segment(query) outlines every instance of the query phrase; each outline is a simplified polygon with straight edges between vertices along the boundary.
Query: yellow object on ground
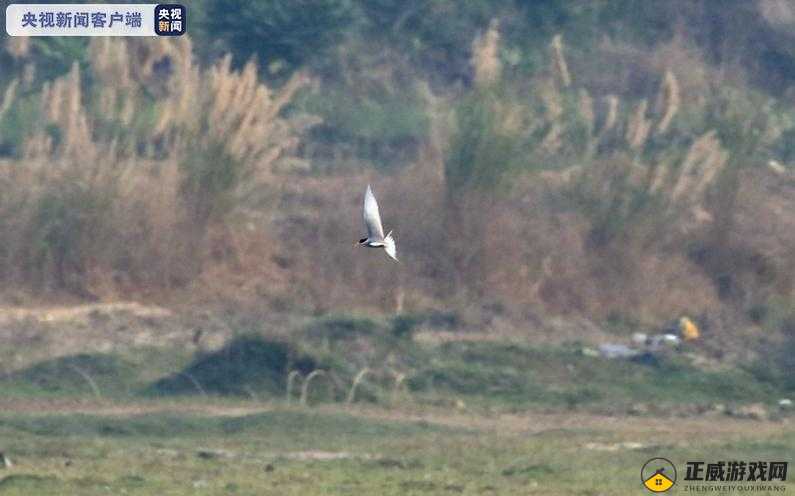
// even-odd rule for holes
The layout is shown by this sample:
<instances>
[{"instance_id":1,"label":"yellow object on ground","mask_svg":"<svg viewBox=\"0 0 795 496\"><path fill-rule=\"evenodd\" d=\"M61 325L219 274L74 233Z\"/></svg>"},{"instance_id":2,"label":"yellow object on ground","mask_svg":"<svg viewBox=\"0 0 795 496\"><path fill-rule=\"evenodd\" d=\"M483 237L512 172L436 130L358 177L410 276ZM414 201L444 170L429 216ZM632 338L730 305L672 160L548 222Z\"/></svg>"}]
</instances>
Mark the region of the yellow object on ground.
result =
<instances>
[{"instance_id":1,"label":"yellow object on ground","mask_svg":"<svg viewBox=\"0 0 795 496\"><path fill-rule=\"evenodd\" d=\"M679 320L679 330L683 339L686 341L697 340L700 336L700 332L697 325L693 321L687 317L681 317Z\"/></svg>"}]
</instances>

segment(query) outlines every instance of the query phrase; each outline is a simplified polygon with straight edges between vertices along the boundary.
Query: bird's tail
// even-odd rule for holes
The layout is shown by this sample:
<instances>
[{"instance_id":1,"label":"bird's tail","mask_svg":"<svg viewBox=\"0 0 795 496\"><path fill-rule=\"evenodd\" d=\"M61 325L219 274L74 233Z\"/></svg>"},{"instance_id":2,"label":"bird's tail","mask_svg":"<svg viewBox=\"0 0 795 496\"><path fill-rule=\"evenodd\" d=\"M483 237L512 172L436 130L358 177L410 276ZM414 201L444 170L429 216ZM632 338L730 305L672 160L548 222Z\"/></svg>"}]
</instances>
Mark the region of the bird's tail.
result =
<instances>
[{"instance_id":1,"label":"bird's tail","mask_svg":"<svg viewBox=\"0 0 795 496\"><path fill-rule=\"evenodd\" d=\"M392 236L392 230L384 237L384 247L386 252L390 257L396 261L398 261L396 254L396 247L395 242Z\"/></svg>"}]
</instances>

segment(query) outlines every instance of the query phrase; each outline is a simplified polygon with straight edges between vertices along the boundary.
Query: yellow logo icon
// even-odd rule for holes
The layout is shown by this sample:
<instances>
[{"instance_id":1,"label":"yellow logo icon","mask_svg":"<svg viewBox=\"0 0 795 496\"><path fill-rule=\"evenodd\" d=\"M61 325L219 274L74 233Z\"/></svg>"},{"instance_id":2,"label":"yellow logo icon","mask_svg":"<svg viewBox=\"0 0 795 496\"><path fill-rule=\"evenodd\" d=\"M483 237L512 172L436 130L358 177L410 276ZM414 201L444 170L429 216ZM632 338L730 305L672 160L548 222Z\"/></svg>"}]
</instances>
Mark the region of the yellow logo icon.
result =
<instances>
[{"instance_id":1,"label":"yellow logo icon","mask_svg":"<svg viewBox=\"0 0 795 496\"><path fill-rule=\"evenodd\" d=\"M667 492L676 482L676 470L672 462L664 458L655 458L646 462L641 471L641 480L643 484L648 490L657 493Z\"/></svg>"}]
</instances>

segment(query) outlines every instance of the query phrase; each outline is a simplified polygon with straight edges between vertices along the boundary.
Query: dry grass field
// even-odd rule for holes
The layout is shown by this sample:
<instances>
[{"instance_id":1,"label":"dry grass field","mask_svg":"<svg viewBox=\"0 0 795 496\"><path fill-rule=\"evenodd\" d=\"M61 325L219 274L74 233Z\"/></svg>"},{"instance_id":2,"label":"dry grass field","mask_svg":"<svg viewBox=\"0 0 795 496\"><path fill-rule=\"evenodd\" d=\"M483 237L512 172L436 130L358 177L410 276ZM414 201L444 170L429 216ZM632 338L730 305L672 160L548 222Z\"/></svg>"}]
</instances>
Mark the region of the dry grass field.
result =
<instances>
[{"instance_id":1,"label":"dry grass field","mask_svg":"<svg viewBox=\"0 0 795 496\"><path fill-rule=\"evenodd\" d=\"M185 494L508 494L589 495L642 494L639 474L646 459L665 456L683 473L686 461L795 461L795 96L795 7L789 0L601 0L363 0L261 1L190 0L188 34L176 38L0 37L0 482L0 495ZM353 245L362 235L362 194L372 184L386 229L394 231L400 264ZM704 483L689 489L680 480L675 491L741 492ZM690 338L669 346L653 345L664 332ZM755 492L775 494L794 489L789 481Z\"/></svg>"}]
</instances>

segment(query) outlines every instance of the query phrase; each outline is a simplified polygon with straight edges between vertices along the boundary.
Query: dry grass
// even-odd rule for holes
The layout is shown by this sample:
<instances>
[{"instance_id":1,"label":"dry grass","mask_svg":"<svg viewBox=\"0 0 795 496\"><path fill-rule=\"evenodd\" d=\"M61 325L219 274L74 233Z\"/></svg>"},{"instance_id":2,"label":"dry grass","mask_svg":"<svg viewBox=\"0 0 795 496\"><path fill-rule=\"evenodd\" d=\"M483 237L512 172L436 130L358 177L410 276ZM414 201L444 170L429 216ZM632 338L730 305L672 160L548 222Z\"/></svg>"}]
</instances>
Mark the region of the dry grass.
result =
<instances>
[{"instance_id":1,"label":"dry grass","mask_svg":"<svg viewBox=\"0 0 795 496\"><path fill-rule=\"evenodd\" d=\"M488 30L484 34L473 41L472 52L472 63L474 70L474 77L476 85L484 87L494 83L499 79L501 71L501 64L498 53L499 45L499 23L496 19L491 22Z\"/></svg>"},{"instance_id":2,"label":"dry grass","mask_svg":"<svg viewBox=\"0 0 795 496\"><path fill-rule=\"evenodd\" d=\"M87 81L76 63L67 75L46 83L37 97L41 111L29 135L25 136L20 161L4 163L0 175L5 192L0 203L0 211L15 210L15 215L0 226L8 247L0 255L0 270L6 279L40 288L71 291L81 295L111 296L139 288L167 288L186 284L197 275L211 251L205 240L212 223L224 222L229 214L246 209L245 199L257 194L271 181L274 168L297 145L297 136L314 121L282 119L280 112L307 79L299 74L277 92L260 83L253 63L238 72L231 69L229 57L204 70L194 62L189 38L176 40L93 40L90 46L92 87L86 96ZM5 91L0 113L6 112L15 101L16 80Z\"/></svg>"},{"instance_id":3,"label":"dry grass","mask_svg":"<svg viewBox=\"0 0 795 496\"><path fill-rule=\"evenodd\" d=\"M623 63L614 74L598 80L557 35L550 42L547 67L528 81L508 81L500 59L500 25L495 21L472 45L473 88L463 94L437 94L423 86L432 125L417 161L396 172L350 171L334 175L284 174L307 166L292 154L315 119L304 116L284 117L285 109L308 79L300 72L277 91L261 83L253 62L235 71L228 56L205 68L195 62L190 40L93 40L87 74L76 66L66 75L47 83L35 99L38 113L18 159L0 164L0 235L7 241L0 251L0 278L19 287L69 292L83 298L111 298L134 294L163 295L184 287L196 301L229 303L289 312L365 311L407 313L438 309L458 312L467 323L482 325L504 317L526 319L542 313L578 313L597 318L619 313L653 325L680 313L701 314L717 311L724 303L716 280L734 262L744 267L737 283L747 287L742 305L772 296L791 297L786 244L768 231L740 244L736 236L718 236L739 226L722 218L719 199L728 196L729 172L757 150L749 137L743 159L721 125L728 112L715 102L699 55L673 41L644 59L621 45L599 48ZM361 230L361 195L366 183L374 184L386 228L395 230L401 265L389 265L378 251L352 248ZM754 209L780 198L780 192L765 195L736 186L739 222L748 223ZM26 87L22 76L4 89L0 115L12 112ZM725 239L738 246L725 251L721 268L706 264L693 251L711 250ZM786 122L771 119L760 138L769 141L784 131ZM752 272L775 267L775 283ZM26 48L7 45L24 65ZM639 68L641 81L620 80ZM775 219L782 218L789 200L781 200Z\"/></svg>"},{"instance_id":4,"label":"dry grass","mask_svg":"<svg viewBox=\"0 0 795 496\"><path fill-rule=\"evenodd\" d=\"M670 69L666 71L658 96L657 104L658 110L662 115L656 129L656 133L665 133L669 127L674 117L679 109L681 99L680 95L679 84L673 72Z\"/></svg>"},{"instance_id":5,"label":"dry grass","mask_svg":"<svg viewBox=\"0 0 795 496\"><path fill-rule=\"evenodd\" d=\"M368 173L334 178L305 178L287 188L281 208L280 236L297 241L274 254L293 284L280 296L292 306L319 312L341 309L407 313L435 308L455 309L469 322L478 326L500 316L526 318L537 313L577 313L599 318L620 314L652 326L680 314L701 315L720 311L723 304L712 274L691 257L691 246L715 226L713 198L721 193L721 181L732 153L713 128L683 136L678 119L683 118L683 102L694 103L695 95L684 91L676 72L663 68L654 96L634 101L614 95L594 96L586 87L578 86L559 39L553 40L550 70L532 81L525 93L511 91L497 70L498 34L494 25L474 43L472 62L477 83L473 92L453 117L435 104L432 134L417 163L390 177ZM387 229L394 229L403 263L398 266L387 265L379 254L349 248L360 228L361 191L371 181L377 191ZM484 143L495 143L508 134L512 139L511 165ZM451 154L464 143L469 148L451 165ZM461 121L460 112L489 117Z\"/></svg>"},{"instance_id":6,"label":"dry grass","mask_svg":"<svg viewBox=\"0 0 795 496\"><path fill-rule=\"evenodd\" d=\"M559 80L562 87L567 87L571 85L571 77L564 54L564 50L562 38L562 35L559 34L553 37L551 45L552 53L552 58L554 66L553 72Z\"/></svg>"}]
</instances>

